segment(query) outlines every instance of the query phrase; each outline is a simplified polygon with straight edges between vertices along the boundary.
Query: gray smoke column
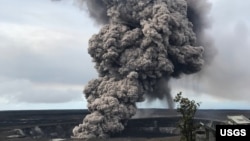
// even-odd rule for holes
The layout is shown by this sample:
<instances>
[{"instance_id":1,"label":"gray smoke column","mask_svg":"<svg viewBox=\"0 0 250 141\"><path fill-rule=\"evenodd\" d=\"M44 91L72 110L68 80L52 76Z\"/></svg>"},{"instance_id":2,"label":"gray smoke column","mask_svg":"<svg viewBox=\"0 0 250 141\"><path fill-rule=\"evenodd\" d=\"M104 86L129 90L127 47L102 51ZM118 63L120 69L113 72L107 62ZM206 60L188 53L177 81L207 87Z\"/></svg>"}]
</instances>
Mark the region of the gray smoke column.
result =
<instances>
[{"instance_id":1,"label":"gray smoke column","mask_svg":"<svg viewBox=\"0 0 250 141\"><path fill-rule=\"evenodd\" d=\"M201 42L197 41L196 33L201 33L202 27L199 17L195 18L195 14L199 13L193 1L188 2L185 0L87 0L86 3L90 14L97 22L103 26L98 34L93 35L89 41L89 46L88 51L95 63L95 67L99 74L99 78L90 81L84 89L84 93L88 103L88 108L91 113L84 118L83 123L73 129L74 137L86 139L95 138L106 138L112 133L121 132L125 127L127 122L136 112L136 102L144 101L145 97L152 99L158 98L161 99L167 98L170 109L173 105L168 84L169 79L174 78L178 78L183 74L191 74L200 71L204 63L204 47L201 46ZM188 9L191 10L192 15L188 15ZM195 20L195 24L191 23Z\"/></svg>"}]
</instances>

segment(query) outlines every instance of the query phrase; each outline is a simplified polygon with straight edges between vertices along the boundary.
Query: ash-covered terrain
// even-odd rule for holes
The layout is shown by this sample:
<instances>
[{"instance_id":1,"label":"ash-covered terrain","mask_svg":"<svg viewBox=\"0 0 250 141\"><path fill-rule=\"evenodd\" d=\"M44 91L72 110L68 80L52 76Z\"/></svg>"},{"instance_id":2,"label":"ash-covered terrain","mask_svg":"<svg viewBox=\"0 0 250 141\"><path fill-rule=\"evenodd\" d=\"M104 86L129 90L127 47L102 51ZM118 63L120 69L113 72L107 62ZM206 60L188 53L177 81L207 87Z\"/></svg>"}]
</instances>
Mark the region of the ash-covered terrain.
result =
<instances>
[{"instance_id":1,"label":"ash-covered terrain","mask_svg":"<svg viewBox=\"0 0 250 141\"><path fill-rule=\"evenodd\" d=\"M66 141L78 140L72 138L73 134L72 129L81 122L84 117L90 113L86 110L29 110L25 111L0 111L0 140L7 141L23 141L38 140L42 141L57 140L68 140ZM178 139L179 132L176 125L180 116L175 110L163 109L138 109L137 114L130 119L124 130L118 133L112 134L109 140L151 140L170 139ZM195 117L195 121L206 123L212 121L219 123L225 121L228 115L244 115L249 118L250 116L250 110L198 110Z\"/></svg>"}]
</instances>

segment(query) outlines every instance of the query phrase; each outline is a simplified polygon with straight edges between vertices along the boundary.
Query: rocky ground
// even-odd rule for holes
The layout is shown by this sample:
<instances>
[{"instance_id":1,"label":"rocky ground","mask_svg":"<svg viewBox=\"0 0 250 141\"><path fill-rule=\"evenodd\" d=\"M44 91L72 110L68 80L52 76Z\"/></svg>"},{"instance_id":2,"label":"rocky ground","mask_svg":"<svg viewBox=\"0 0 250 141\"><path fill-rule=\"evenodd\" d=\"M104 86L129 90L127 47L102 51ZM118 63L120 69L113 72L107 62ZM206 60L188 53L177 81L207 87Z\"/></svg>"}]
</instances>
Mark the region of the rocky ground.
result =
<instances>
[{"instance_id":1,"label":"rocky ground","mask_svg":"<svg viewBox=\"0 0 250 141\"><path fill-rule=\"evenodd\" d=\"M77 110L48 110L46 111L0 111L0 141L60 141L64 140L67 141L81 141L74 139L70 139L73 127L81 122L83 118L87 113L87 111ZM152 137L150 133L136 132L140 129L149 127L154 129L160 127L173 127L177 121L178 116L179 117L178 113L174 110L160 109L141 109L133 119L129 123L125 132L117 136L108 139L107 141L179 141L180 137L176 134L169 135L156 134ZM199 110L196 115L196 118L206 120L218 121L222 121L226 119L227 115L244 115L249 118L250 116L250 110ZM39 136L43 134L46 137Z\"/></svg>"},{"instance_id":2,"label":"rocky ground","mask_svg":"<svg viewBox=\"0 0 250 141\"><path fill-rule=\"evenodd\" d=\"M111 138L104 140L105 139L101 140L99 139L93 140L89 140L92 141L179 141L180 139L180 137L178 136L175 136L171 137L162 137L146 138L128 138L130 137L124 138ZM0 137L0 140L3 141L80 141L82 140L72 139L55 138L53 139L43 138L39 139L35 139L27 137L25 138L17 138L9 139L5 137Z\"/></svg>"}]
</instances>

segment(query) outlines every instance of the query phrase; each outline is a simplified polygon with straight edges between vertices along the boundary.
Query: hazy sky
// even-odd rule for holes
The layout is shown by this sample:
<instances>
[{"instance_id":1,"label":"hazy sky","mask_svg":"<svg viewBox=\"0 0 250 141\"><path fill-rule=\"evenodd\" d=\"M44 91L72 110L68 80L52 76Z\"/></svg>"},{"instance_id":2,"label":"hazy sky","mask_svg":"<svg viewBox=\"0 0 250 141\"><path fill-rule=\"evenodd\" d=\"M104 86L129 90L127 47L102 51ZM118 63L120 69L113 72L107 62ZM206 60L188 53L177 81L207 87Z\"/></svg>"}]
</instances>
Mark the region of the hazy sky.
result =
<instances>
[{"instance_id":1,"label":"hazy sky","mask_svg":"<svg viewBox=\"0 0 250 141\"><path fill-rule=\"evenodd\" d=\"M100 28L94 24L85 11L79 9L71 0L67 0L59 2L51 2L51 0L1 0L0 3L0 104L0 110L41 109L79 109L86 108L86 102L82 92L85 84L90 80L97 77L95 69L87 50L88 46L88 40L92 34L97 33ZM209 0L213 3L210 15L211 19L211 28L206 31L212 38L217 51L216 55L211 65L204 69L202 73L176 80L171 81L173 95L180 91L186 96L202 102L201 108L215 108L220 109L227 108L250 109L250 50L250 25L249 12L250 1L246 0ZM150 107L162 107L167 104L157 101L150 105ZM149 104L141 103L138 107L145 107Z\"/></svg>"}]
</instances>

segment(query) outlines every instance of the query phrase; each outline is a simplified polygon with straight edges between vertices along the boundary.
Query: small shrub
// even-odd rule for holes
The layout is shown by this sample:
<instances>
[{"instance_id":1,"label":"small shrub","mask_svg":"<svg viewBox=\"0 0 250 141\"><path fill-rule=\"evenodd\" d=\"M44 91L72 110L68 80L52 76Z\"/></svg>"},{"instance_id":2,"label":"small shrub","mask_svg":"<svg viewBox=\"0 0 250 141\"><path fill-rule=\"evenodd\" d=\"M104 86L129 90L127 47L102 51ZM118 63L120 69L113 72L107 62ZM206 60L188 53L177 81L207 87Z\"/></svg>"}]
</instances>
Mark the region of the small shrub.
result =
<instances>
[{"instance_id":1,"label":"small shrub","mask_svg":"<svg viewBox=\"0 0 250 141\"><path fill-rule=\"evenodd\" d=\"M199 127L195 125L194 121L194 117L196 112L200 105L200 103L197 103L193 100L189 100L188 98L184 98L182 95L182 92L179 92L174 99L174 102L178 103L177 108L177 112L179 112L182 116L178 124L179 128L180 128L181 136L181 141L194 141L194 131Z\"/></svg>"}]
</instances>

